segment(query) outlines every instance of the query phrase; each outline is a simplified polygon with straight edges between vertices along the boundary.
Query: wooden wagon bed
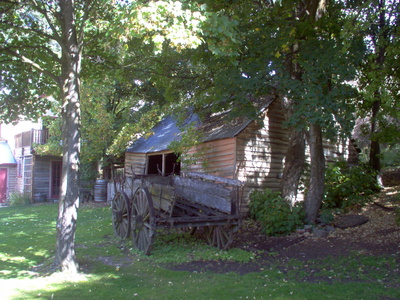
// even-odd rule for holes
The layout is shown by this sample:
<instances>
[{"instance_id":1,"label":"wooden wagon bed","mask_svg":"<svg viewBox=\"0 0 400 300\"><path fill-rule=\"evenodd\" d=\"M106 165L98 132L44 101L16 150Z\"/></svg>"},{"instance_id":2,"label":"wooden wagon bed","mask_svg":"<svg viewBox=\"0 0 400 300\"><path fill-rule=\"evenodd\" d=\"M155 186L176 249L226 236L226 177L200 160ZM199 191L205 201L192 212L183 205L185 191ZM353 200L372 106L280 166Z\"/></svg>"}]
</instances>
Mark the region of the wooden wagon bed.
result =
<instances>
[{"instance_id":1,"label":"wooden wagon bed","mask_svg":"<svg viewBox=\"0 0 400 300\"><path fill-rule=\"evenodd\" d=\"M200 173L187 173L183 176L176 176L166 177L153 175L143 176L137 176L131 179L131 192L125 193L124 188L116 194L112 202L113 214L113 222L115 233L122 238L127 238L131 233L133 240L133 245L149 255L152 248L154 235L158 227L179 228L203 228L208 242L212 245L224 249L228 249L233 240L233 234L238 228L240 217L240 205L243 183L239 181Z\"/></svg>"}]
</instances>

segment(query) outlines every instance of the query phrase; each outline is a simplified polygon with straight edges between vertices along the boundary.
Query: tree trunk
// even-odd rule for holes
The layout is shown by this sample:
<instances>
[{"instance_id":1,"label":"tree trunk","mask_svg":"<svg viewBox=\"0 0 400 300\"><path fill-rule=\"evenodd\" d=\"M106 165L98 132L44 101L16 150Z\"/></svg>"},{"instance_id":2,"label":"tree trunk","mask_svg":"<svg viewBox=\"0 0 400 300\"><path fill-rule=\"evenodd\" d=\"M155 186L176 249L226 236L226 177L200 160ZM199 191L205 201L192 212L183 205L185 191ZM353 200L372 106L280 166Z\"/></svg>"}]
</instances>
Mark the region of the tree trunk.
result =
<instances>
[{"instance_id":1,"label":"tree trunk","mask_svg":"<svg viewBox=\"0 0 400 300\"><path fill-rule=\"evenodd\" d=\"M381 173L380 148L380 144L378 140L376 140L374 136L377 130L377 116L379 112L380 108L380 100L375 100L372 107L371 128L371 139L370 148L369 163L371 168L377 173L376 178L377 184L382 187L383 187L383 183Z\"/></svg>"},{"instance_id":2,"label":"tree trunk","mask_svg":"<svg viewBox=\"0 0 400 300\"><path fill-rule=\"evenodd\" d=\"M298 187L304 168L305 160L305 132L301 128L301 130L291 127L289 130L289 136L288 147L285 159L285 164L281 184L281 195L292 208L297 201ZM291 54L286 57L285 64L287 70L290 74L291 78L298 81L302 81L302 70L300 66L296 61L299 48L299 43L294 43L291 48ZM294 99L287 95L280 95L285 121L290 121L292 117L295 106L295 99Z\"/></svg>"},{"instance_id":3,"label":"tree trunk","mask_svg":"<svg viewBox=\"0 0 400 300\"><path fill-rule=\"evenodd\" d=\"M374 136L376 134L377 130L377 118L380 108L380 102L379 100L375 100L372 106L371 128L371 137L370 150L369 161L370 165L375 171L380 172L381 168L380 159L380 145L379 141L376 140ZM375 98L379 98L379 92L375 92Z\"/></svg>"},{"instance_id":4,"label":"tree trunk","mask_svg":"<svg viewBox=\"0 0 400 300\"><path fill-rule=\"evenodd\" d=\"M303 173L305 161L305 130L292 127L289 130L289 136L288 147L285 159L285 164L281 184L281 195L292 208L297 200L298 187L302 173ZM290 54L287 55L284 63L287 71L292 79L301 82L302 80L302 67L297 63L299 48L299 43L297 42L291 45L291 49ZM290 121L293 115L293 110L296 108L295 101L290 95L280 95L285 121Z\"/></svg>"},{"instance_id":5,"label":"tree trunk","mask_svg":"<svg viewBox=\"0 0 400 300\"><path fill-rule=\"evenodd\" d=\"M74 272L78 272L78 265L75 252L75 236L79 203L79 187L80 181L79 177L80 157L80 80L79 82L81 55L77 39L74 15L74 0L59 0L61 17L62 37L64 47L62 54L62 68L61 89L62 93L63 145L63 156L62 179L61 193L59 201L59 211L57 223L57 246L56 251L55 264L60 267L62 271Z\"/></svg>"},{"instance_id":6,"label":"tree trunk","mask_svg":"<svg viewBox=\"0 0 400 300\"><path fill-rule=\"evenodd\" d=\"M369 163L373 170L377 172L377 175L376 179L378 184L383 188L383 184L381 174L380 147L379 139L378 141L375 136L377 129L377 120L378 116L381 106L381 88L382 87L378 86L374 93L374 101L372 104L371 114L372 112L371 121L371 139L370 150ZM377 71L383 69L384 65L386 52L387 42L389 38L388 35L386 23L386 6L384 0L380 0L378 3L379 13L379 33L372 37L375 45L376 59L375 59Z\"/></svg>"},{"instance_id":7,"label":"tree trunk","mask_svg":"<svg viewBox=\"0 0 400 300\"><path fill-rule=\"evenodd\" d=\"M292 208L296 202L299 182L303 171L305 160L305 143L304 132L293 129L290 133L289 139L288 148L285 159L285 164L281 184L281 194L283 198L287 201Z\"/></svg>"},{"instance_id":8,"label":"tree trunk","mask_svg":"<svg viewBox=\"0 0 400 300\"><path fill-rule=\"evenodd\" d=\"M309 189L306 196L305 202L306 222L313 224L317 221L316 220L323 198L324 190L324 184L325 162L322 139L322 133L321 129L319 125L311 124L310 127L310 135L309 139L310 151L311 166L310 171L310 182Z\"/></svg>"}]
</instances>

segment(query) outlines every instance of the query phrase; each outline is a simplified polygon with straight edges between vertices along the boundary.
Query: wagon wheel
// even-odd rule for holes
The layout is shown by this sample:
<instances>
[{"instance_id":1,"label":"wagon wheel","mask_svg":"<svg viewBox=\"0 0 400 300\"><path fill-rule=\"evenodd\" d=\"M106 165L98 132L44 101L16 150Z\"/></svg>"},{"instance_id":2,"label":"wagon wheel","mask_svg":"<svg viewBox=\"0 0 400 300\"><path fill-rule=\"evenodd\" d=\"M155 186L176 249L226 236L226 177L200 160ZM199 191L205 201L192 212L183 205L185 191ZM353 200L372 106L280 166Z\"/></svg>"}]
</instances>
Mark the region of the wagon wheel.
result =
<instances>
[{"instance_id":1,"label":"wagon wheel","mask_svg":"<svg viewBox=\"0 0 400 300\"><path fill-rule=\"evenodd\" d=\"M129 237L130 231L130 210L128 196L123 192L117 192L114 197L112 203L112 221L115 234L119 237L123 239Z\"/></svg>"},{"instance_id":2,"label":"wagon wheel","mask_svg":"<svg viewBox=\"0 0 400 300\"><path fill-rule=\"evenodd\" d=\"M207 243L211 245L219 248L223 250L228 250L233 241L233 235L235 226L231 225L218 225L216 226L209 226L204 228L205 235L206 237Z\"/></svg>"},{"instance_id":3,"label":"wagon wheel","mask_svg":"<svg viewBox=\"0 0 400 300\"><path fill-rule=\"evenodd\" d=\"M150 255L152 248L153 242L153 238L155 234L156 229L155 216L153 204L151 196L147 189L141 186L135 193L133 197L132 206L132 211L131 226L132 230L133 246L144 252L146 255Z\"/></svg>"}]
</instances>

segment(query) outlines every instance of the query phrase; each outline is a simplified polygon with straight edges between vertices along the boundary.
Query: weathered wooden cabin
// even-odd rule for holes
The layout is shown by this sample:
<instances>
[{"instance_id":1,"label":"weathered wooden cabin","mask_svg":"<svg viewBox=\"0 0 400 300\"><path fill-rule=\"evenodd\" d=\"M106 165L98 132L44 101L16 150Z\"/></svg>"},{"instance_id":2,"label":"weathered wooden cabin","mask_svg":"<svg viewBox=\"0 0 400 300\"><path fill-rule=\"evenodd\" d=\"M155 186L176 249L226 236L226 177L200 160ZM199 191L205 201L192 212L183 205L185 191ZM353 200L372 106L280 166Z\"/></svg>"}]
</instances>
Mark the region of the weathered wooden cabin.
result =
<instances>
[{"instance_id":1,"label":"weathered wooden cabin","mask_svg":"<svg viewBox=\"0 0 400 300\"><path fill-rule=\"evenodd\" d=\"M35 151L35 145L39 145L47 143L48 135L48 129L32 129L15 135L15 157L18 163L17 178L17 190L29 196L33 202L40 202L48 200L58 200L60 192L62 164L62 156L42 155L38 155Z\"/></svg>"},{"instance_id":2,"label":"weathered wooden cabin","mask_svg":"<svg viewBox=\"0 0 400 300\"><path fill-rule=\"evenodd\" d=\"M188 165L180 165L177 156L169 149L170 142L179 140L182 131L172 117L167 117L153 128L153 134L147 138L140 138L128 148L125 154L125 172L129 175L132 171L136 174L161 174L165 175L178 174L183 170L193 172L202 172L223 177L245 181L245 186L242 207L242 211L247 211L248 197L250 192L254 189L270 188L275 190L279 189L284 165L284 161L288 143L287 130L283 127L284 117L282 113L281 102L272 97L265 100L261 118L255 120L244 117L237 118L227 122L225 117L227 113L214 114L197 126L203 135L202 143L188 152L189 155L200 154L195 163ZM333 158L343 155L344 148L339 145L330 145L325 146L326 156ZM196 122L196 117L192 116L187 122Z\"/></svg>"}]
</instances>

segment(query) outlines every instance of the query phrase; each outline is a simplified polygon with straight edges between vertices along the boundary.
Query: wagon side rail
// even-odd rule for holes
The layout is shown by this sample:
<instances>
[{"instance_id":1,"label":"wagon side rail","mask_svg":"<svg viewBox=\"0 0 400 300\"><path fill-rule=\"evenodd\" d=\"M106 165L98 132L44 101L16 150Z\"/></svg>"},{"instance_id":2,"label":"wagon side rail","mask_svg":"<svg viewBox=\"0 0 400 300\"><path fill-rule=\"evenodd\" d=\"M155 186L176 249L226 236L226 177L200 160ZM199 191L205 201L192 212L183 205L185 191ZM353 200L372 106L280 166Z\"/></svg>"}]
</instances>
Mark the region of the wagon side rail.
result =
<instances>
[{"instance_id":1,"label":"wagon side rail","mask_svg":"<svg viewBox=\"0 0 400 300\"><path fill-rule=\"evenodd\" d=\"M240 206L243 194L244 183L241 181L217 176L208 174L191 172L185 172L179 177L173 177L174 181L175 191L178 196L182 198L191 200L191 201L230 215L240 215Z\"/></svg>"},{"instance_id":2,"label":"wagon side rail","mask_svg":"<svg viewBox=\"0 0 400 300\"><path fill-rule=\"evenodd\" d=\"M232 179L218 176L204 173L192 172L182 172L182 177L186 177L197 178L205 180L227 184L233 186L244 187L245 183L239 180Z\"/></svg>"}]
</instances>

